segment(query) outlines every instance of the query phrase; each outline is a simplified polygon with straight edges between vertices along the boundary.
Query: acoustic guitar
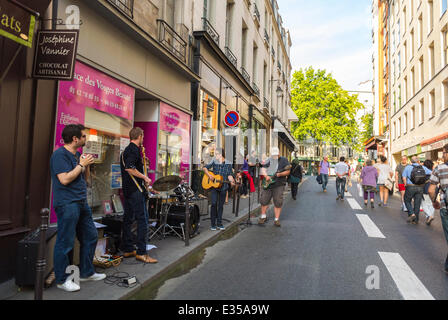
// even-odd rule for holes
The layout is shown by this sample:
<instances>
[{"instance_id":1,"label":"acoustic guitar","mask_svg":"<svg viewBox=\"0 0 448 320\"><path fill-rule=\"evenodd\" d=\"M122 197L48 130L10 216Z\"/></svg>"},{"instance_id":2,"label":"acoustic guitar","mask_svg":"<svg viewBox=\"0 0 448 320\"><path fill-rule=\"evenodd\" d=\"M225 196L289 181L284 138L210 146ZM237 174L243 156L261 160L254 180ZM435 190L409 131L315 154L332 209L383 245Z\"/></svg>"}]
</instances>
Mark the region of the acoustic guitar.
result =
<instances>
[{"instance_id":1,"label":"acoustic guitar","mask_svg":"<svg viewBox=\"0 0 448 320\"><path fill-rule=\"evenodd\" d=\"M202 186L204 190L208 190L212 188L221 188L224 183L230 183L225 181L224 181L223 177L220 175L215 174L211 172L208 173L213 177L213 180L209 178L207 174L204 174L204 176L202 182Z\"/></svg>"}]
</instances>

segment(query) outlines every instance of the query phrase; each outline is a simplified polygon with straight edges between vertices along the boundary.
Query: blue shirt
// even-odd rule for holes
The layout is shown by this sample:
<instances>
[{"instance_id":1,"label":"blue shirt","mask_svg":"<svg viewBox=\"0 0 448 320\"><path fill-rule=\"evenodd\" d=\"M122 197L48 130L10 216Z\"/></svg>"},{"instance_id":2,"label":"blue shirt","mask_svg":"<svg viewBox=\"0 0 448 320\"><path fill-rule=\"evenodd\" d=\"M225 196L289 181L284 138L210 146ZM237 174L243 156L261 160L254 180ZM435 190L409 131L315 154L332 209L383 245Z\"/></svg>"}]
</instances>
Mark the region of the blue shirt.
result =
<instances>
[{"instance_id":1,"label":"blue shirt","mask_svg":"<svg viewBox=\"0 0 448 320\"><path fill-rule=\"evenodd\" d=\"M205 166L206 169L214 173L215 175L219 175L223 177L223 180L228 182L229 181L228 176L231 176L233 173L233 168L232 164L226 161L222 163L220 163L215 159L213 159L209 164ZM224 191L228 189L228 183L224 183L222 189L220 190Z\"/></svg>"},{"instance_id":2,"label":"blue shirt","mask_svg":"<svg viewBox=\"0 0 448 320\"><path fill-rule=\"evenodd\" d=\"M413 166L419 166L419 164L415 163L411 164L413 165L408 165L404 170L402 176L404 178L406 178L406 184L409 185L413 185L412 181L411 180L411 175L413 168ZM427 175L431 175L432 173L432 171L422 165L423 169L424 167L425 172Z\"/></svg>"},{"instance_id":3,"label":"blue shirt","mask_svg":"<svg viewBox=\"0 0 448 320\"><path fill-rule=\"evenodd\" d=\"M51 157L50 162L50 171L53 184L53 206L56 207L65 205L77 201L87 200L86 184L83 173L79 174L77 178L67 185L63 185L59 180L57 176L58 174L72 171L79 163L80 153L78 152L74 155L64 147L61 147L55 151Z\"/></svg>"}]
</instances>

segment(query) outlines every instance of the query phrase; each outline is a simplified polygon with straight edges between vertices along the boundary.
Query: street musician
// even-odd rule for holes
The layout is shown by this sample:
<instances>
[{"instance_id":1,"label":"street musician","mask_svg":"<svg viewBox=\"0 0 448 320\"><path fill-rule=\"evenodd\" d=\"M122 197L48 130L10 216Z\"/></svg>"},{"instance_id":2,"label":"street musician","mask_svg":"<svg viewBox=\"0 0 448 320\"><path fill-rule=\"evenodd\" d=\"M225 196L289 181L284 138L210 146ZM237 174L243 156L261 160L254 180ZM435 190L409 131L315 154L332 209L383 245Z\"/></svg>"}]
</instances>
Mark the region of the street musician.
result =
<instances>
[{"instance_id":1,"label":"street musician","mask_svg":"<svg viewBox=\"0 0 448 320\"><path fill-rule=\"evenodd\" d=\"M213 160L202 169L211 181L220 180L217 187L211 187L211 209L210 213L211 217L211 231L221 230L225 230L222 222L223 208L226 196L226 193L229 189L229 185L233 187L235 186L235 181L233 175L233 168L232 163L225 160L225 150L215 149Z\"/></svg>"},{"instance_id":2,"label":"street musician","mask_svg":"<svg viewBox=\"0 0 448 320\"><path fill-rule=\"evenodd\" d=\"M158 261L147 254L147 249L148 213L146 205L146 194L152 182L150 178L144 174L148 171L144 168L145 156L142 157L140 149L143 143L144 133L141 128L136 127L131 130L129 134L131 142L122 153L120 161L122 180L122 186L124 197L124 216L122 238L122 248L124 258L136 257L136 259L145 263L157 263ZM137 234L136 243L134 243L131 229L134 221L137 221ZM135 244L137 248L135 251Z\"/></svg>"}]
</instances>

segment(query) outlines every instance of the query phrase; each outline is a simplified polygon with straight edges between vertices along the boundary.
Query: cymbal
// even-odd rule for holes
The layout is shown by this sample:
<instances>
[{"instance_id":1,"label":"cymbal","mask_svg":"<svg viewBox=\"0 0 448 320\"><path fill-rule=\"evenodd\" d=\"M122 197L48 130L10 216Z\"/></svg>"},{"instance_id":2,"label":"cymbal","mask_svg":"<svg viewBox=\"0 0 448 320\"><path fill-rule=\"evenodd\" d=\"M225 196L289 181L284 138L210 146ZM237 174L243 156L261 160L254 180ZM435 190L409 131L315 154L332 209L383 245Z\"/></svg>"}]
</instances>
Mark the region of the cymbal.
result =
<instances>
[{"instance_id":1,"label":"cymbal","mask_svg":"<svg viewBox=\"0 0 448 320\"><path fill-rule=\"evenodd\" d=\"M160 192L165 191L170 191L174 189L181 183L182 179L181 177L175 175L171 175L169 176L163 177L156 180L152 186L155 190Z\"/></svg>"}]
</instances>

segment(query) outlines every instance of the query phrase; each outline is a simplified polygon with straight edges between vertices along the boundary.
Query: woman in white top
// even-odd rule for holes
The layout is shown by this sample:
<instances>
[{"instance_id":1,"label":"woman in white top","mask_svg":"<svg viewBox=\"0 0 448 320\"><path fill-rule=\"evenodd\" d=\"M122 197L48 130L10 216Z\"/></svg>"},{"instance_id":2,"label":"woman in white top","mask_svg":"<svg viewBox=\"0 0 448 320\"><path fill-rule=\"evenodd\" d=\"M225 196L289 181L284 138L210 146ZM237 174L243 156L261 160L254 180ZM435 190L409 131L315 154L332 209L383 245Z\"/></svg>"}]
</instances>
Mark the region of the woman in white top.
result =
<instances>
[{"instance_id":1,"label":"woman in white top","mask_svg":"<svg viewBox=\"0 0 448 320\"><path fill-rule=\"evenodd\" d=\"M377 168L378 174L378 181L377 183L379 187L380 193L380 201L379 206L384 205L382 206L387 206L387 202L389 197L389 190L386 186L386 185L388 178L393 178L394 173L392 169L387 162L387 158L385 156L381 156L380 158L381 162L375 166Z\"/></svg>"}]
</instances>

